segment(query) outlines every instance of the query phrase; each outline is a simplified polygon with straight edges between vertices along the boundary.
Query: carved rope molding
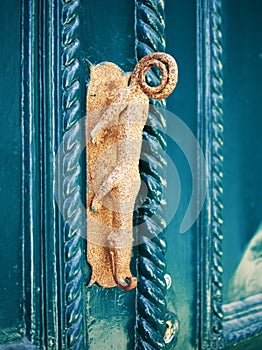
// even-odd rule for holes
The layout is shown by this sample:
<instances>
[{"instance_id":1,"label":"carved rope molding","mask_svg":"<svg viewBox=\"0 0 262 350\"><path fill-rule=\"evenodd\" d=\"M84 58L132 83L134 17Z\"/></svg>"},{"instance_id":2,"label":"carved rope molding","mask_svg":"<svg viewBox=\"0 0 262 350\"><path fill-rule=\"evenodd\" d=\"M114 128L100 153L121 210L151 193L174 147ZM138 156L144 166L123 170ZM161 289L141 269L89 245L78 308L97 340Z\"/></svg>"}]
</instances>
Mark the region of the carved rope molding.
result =
<instances>
[{"instance_id":1,"label":"carved rope molding","mask_svg":"<svg viewBox=\"0 0 262 350\"><path fill-rule=\"evenodd\" d=\"M159 112L149 112L148 120L143 132L143 138L147 141L150 146L150 150L142 149L143 161L140 161L140 172L141 178L146 184L148 188L148 195L146 200L136 215L136 223L146 223L147 229L142 232L138 232L140 241L145 242L138 246L138 277L139 281L136 298L137 306L136 345L136 349L166 349L176 341L177 335L178 320L174 314L168 312L165 296L167 291L166 282L164 276L166 269L166 265L165 254L166 250L165 223L165 216L164 212L165 202L163 195L165 184L165 176L166 160L164 154L166 147L166 142L163 136L166 126L166 122L164 116ZM135 25L136 35L135 48L137 60L155 51L165 51L165 45L164 30L165 26L164 17L164 5L162 1L156 0L135 0ZM164 342L164 338L167 328L166 321L171 321L174 331L172 339L169 343ZM159 75L155 72L150 71L147 78L156 85L159 83ZM156 106L165 107L165 101L155 101L151 100L150 103ZM155 237L151 240L146 240L147 237ZM155 213L158 207L158 217ZM148 162L144 161L148 158Z\"/></svg>"},{"instance_id":2,"label":"carved rope molding","mask_svg":"<svg viewBox=\"0 0 262 350\"><path fill-rule=\"evenodd\" d=\"M198 110L199 126L198 135L203 149L205 153L207 168L207 183L208 183L206 204L202 212L199 222L199 241L201 242L199 246L200 304L199 312L201 345L203 349L216 349L221 348L223 339L222 282L222 238L223 240L222 227L223 221L222 217L223 207L222 200L223 188L222 184L223 170L223 157L222 153L223 147L223 110L222 106L223 98L222 41L221 21L222 23L222 4L221 0L198 0L197 7L198 30L197 34L198 42L198 74L199 88L198 97Z\"/></svg>"},{"instance_id":3,"label":"carved rope molding","mask_svg":"<svg viewBox=\"0 0 262 350\"><path fill-rule=\"evenodd\" d=\"M222 228L223 220L222 216L223 206L222 200L223 188L222 184L223 172L223 110L222 106L223 98L223 93L222 89L223 85L222 64L222 50L221 11L222 5L221 0L213 0L211 7L211 67L211 94L212 98L211 102L212 124L212 180L213 184L212 195L212 223L213 245L213 258L212 289L213 303L212 307L213 311L213 329L216 340L221 341L222 335L222 322L223 318L222 305L222 273L223 269L222 264L222 241L223 237Z\"/></svg>"},{"instance_id":4,"label":"carved rope molding","mask_svg":"<svg viewBox=\"0 0 262 350\"><path fill-rule=\"evenodd\" d=\"M79 124L77 122L82 116L80 102L80 98L81 93L79 77L80 73L79 61L77 58L77 53L79 46L79 41L77 37L77 29L79 25L79 18L77 14L77 10L79 6L79 0L62 0L62 66L62 103L64 130L66 134L63 161L63 190L64 202L63 212L66 213L64 235L65 233L65 299L66 309L65 313L66 323L66 349L85 349L84 302L83 249L82 243L82 239L85 235L84 230L85 230L83 214L81 211L79 198L81 198L79 179L81 150L80 145L81 132Z\"/></svg>"},{"instance_id":5,"label":"carved rope molding","mask_svg":"<svg viewBox=\"0 0 262 350\"><path fill-rule=\"evenodd\" d=\"M232 345L249 340L250 338L258 336L262 331L262 294L260 293L242 300L233 302L223 305L224 317L224 346Z\"/></svg>"}]
</instances>

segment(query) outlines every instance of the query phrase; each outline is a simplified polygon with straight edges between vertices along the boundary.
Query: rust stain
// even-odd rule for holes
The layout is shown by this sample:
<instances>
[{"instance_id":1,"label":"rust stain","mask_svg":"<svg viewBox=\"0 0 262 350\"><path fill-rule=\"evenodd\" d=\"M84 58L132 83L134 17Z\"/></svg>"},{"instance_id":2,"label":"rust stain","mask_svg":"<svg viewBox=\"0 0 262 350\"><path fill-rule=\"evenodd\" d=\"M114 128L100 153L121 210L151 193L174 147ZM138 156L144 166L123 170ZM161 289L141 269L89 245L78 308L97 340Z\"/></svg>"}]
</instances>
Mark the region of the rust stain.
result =
<instances>
[{"instance_id":1,"label":"rust stain","mask_svg":"<svg viewBox=\"0 0 262 350\"><path fill-rule=\"evenodd\" d=\"M90 67L90 80L87 97L87 123L86 127L87 143L87 162L88 184L87 207L88 243L87 258L92 270L91 285L95 282L104 287L110 288L116 286L127 291L137 286L137 279L131 275L130 263L133 241L133 229L132 225L135 200L140 187L139 163L142 141L142 131L147 119L149 104L149 97L160 99L167 97L175 88L177 81L177 66L175 60L169 55L162 53L153 53L140 60L131 76L130 85L128 85L130 75L126 74L117 66L110 62ZM145 74L152 66L156 66L162 71L162 80L157 88L146 85Z\"/></svg>"}]
</instances>

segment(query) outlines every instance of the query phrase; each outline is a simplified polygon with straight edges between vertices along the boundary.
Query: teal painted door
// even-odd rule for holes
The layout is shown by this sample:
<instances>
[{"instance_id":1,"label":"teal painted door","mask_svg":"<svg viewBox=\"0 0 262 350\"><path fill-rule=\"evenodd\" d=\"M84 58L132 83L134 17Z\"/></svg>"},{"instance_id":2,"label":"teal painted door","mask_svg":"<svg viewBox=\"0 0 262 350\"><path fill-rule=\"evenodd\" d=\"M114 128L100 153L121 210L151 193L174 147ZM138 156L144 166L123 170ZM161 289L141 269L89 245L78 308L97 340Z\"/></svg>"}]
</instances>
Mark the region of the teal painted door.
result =
<instances>
[{"instance_id":1,"label":"teal painted door","mask_svg":"<svg viewBox=\"0 0 262 350\"><path fill-rule=\"evenodd\" d=\"M0 3L1 69L0 87L1 113L0 199L2 224L0 251L0 349L96 349L135 349L139 350L166 349L190 350L195 349L261 349L262 335L261 307L262 303L261 262L261 239L262 163L260 145L262 101L262 5L261 1L180 0L170 1L144 0L125 1L42 0L8 0ZM85 98L89 79L89 63L114 62L127 72L132 71L138 59L153 51L166 51L176 58L179 68L179 85L165 103L151 101L158 112L150 112L143 134L148 146L142 149L140 172L147 193L134 216L135 233L145 242L133 248L131 267L139 282L137 289L127 292L117 288L105 289L95 285L89 288L90 269L86 262L86 218L83 209L86 193L85 133L80 121L86 114ZM157 84L159 72L155 71L148 75L149 83ZM181 233L182 222L188 223L185 233ZM201 209L200 213L195 222L195 213ZM203 208L199 208L204 195ZM206 162L201 163L202 153ZM138 229L142 222L144 229Z\"/></svg>"},{"instance_id":2,"label":"teal painted door","mask_svg":"<svg viewBox=\"0 0 262 350\"><path fill-rule=\"evenodd\" d=\"M22 139L20 123L21 119L20 97L21 93L20 66L21 59L20 44L20 30L21 12L15 1L1 2L0 9L1 14L6 13L1 22L0 28L1 38L1 51L0 58L2 74L0 80L1 112L1 155L0 160L1 164L0 177L1 180L0 195L1 219L3 223L1 232L0 257L1 255L0 264L1 273L0 286L1 304L0 313L0 333L1 341L4 342L16 338L23 323L22 318L23 309L22 304L23 293L22 288L23 284L22 277L22 215L21 211L22 195L21 189L22 177Z\"/></svg>"}]
</instances>

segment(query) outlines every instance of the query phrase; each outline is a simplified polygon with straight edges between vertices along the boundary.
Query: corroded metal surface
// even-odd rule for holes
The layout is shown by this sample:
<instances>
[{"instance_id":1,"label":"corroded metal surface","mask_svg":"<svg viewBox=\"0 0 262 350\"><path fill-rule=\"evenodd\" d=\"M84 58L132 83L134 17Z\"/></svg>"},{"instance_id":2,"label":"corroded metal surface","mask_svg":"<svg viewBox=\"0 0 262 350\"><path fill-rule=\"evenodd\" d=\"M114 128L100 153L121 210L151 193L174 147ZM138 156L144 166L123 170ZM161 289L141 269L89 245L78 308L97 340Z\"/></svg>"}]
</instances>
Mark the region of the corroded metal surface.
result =
<instances>
[{"instance_id":1,"label":"corroded metal surface","mask_svg":"<svg viewBox=\"0 0 262 350\"><path fill-rule=\"evenodd\" d=\"M144 57L137 65L132 75L125 74L119 67L112 63L106 62L96 66L91 66L91 75L87 98L87 112L88 178L87 212L88 216L88 260L92 268L91 285L95 282L104 287L112 287L116 285L122 289L131 289L135 287L137 282L135 277L132 277L129 267L133 240L133 213L135 201L140 185L139 163L142 141L142 131L147 120L149 104L148 96L161 99L169 95L175 87L177 82L177 66L175 60L169 55L161 53L156 53ZM162 80L158 86L154 87L147 85L145 78L145 73L154 66L158 66L162 73Z\"/></svg>"}]
</instances>

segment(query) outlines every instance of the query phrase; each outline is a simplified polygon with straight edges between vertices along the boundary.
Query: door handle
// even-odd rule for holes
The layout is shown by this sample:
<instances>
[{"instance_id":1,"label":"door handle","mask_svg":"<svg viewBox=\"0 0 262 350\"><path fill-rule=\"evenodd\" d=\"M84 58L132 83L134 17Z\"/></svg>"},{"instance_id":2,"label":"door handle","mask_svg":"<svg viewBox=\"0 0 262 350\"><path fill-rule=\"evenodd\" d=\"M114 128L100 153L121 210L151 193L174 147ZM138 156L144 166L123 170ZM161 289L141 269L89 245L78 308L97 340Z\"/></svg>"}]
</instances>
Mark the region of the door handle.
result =
<instances>
[{"instance_id":1,"label":"door handle","mask_svg":"<svg viewBox=\"0 0 262 350\"><path fill-rule=\"evenodd\" d=\"M90 285L96 282L101 286L108 288L116 286L127 291L137 286L137 279L131 275L130 264L133 242L133 214L135 202L140 186L139 161L142 142L142 131L147 119L149 107L149 98L162 99L170 95L177 84L178 74L177 64L173 57L165 53L156 52L143 57L136 66L132 74L125 73L114 63L106 62L90 67L90 79L87 96L87 121L86 125L88 189L87 198L87 225L88 229L87 246L87 258L92 270ZM162 77L158 86L149 86L146 80L146 73L153 67L157 67L161 71Z\"/></svg>"}]
</instances>

